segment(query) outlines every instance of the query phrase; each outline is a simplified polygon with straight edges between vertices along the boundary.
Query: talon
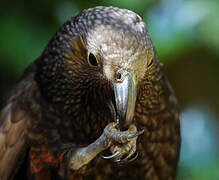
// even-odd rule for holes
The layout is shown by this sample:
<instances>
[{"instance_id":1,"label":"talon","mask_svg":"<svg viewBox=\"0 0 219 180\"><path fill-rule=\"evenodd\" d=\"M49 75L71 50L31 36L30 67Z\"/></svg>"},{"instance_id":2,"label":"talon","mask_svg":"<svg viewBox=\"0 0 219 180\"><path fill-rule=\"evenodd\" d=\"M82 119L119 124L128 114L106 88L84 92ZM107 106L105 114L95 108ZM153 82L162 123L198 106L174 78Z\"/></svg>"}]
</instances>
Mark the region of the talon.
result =
<instances>
[{"instance_id":1,"label":"talon","mask_svg":"<svg viewBox=\"0 0 219 180\"><path fill-rule=\"evenodd\" d=\"M114 162L117 163L128 163L132 162L137 159L137 158L139 154L140 153L136 152L134 157L130 159L128 159L129 157L128 155L126 158L122 159L118 158L120 159L115 159Z\"/></svg>"},{"instance_id":2,"label":"talon","mask_svg":"<svg viewBox=\"0 0 219 180\"><path fill-rule=\"evenodd\" d=\"M108 160L106 159L111 159L119 155L121 153L118 151L113 154L109 156L105 156L101 155L102 158Z\"/></svg>"},{"instance_id":3,"label":"talon","mask_svg":"<svg viewBox=\"0 0 219 180\"><path fill-rule=\"evenodd\" d=\"M137 158L139 154L140 153L136 152L134 157L130 159L129 160L129 156L128 156L120 161L122 162L120 163L129 163L137 159Z\"/></svg>"},{"instance_id":4,"label":"talon","mask_svg":"<svg viewBox=\"0 0 219 180\"><path fill-rule=\"evenodd\" d=\"M121 161L120 157L119 159L115 159L114 162L117 163L121 162Z\"/></svg>"},{"instance_id":5,"label":"talon","mask_svg":"<svg viewBox=\"0 0 219 180\"><path fill-rule=\"evenodd\" d=\"M134 153L136 154L134 157L128 160L127 161L127 162L131 162L137 159L137 158L139 154L138 152Z\"/></svg>"},{"instance_id":6,"label":"talon","mask_svg":"<svg viewBox=\"0 0 219 180\"><path fill-rule=\"evenodd\" d=\"M144 129L141 130L136 132L128 135L128 140L129 140L138 136L144 133Z\"/></svg>"},{"instance_id":7,"label":"talon","mask_svg":"<svg viewBox=\"0 0 219 180\"><path fill-rule=\"evenodd\" d=\"M127 156L122 159L121 161L124 162L128 162L129 158L133 156L135 153L135 149L134 151L133 149L129 151Z\"/></svg>"}]
</instances>

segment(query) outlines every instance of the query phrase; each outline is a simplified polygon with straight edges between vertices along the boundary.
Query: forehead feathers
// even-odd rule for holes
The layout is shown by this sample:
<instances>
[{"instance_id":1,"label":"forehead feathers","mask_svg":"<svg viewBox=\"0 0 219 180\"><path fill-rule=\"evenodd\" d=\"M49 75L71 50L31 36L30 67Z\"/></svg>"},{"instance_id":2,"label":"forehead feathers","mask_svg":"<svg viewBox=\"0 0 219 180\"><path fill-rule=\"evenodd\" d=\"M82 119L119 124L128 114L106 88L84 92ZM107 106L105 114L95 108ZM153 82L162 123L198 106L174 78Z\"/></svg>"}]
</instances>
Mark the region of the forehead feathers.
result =
<instances>
[{"instance_id":1,"label":"forehead feathers","mask_svg":"<svg viewBox=\"0 0 219 180\"><path fill-rule=\"evenodd\" d=\"M125 9L121 9L112 7L97 7L95 8L86 10L82 12L82 13L75 17L74 22L76 19L75 27L76 29L80 29L84 33L86 37L91 37L93 32L97 31L100 27L100 31L104 30L109 32L111 30L116 30L119 32L127 35L128 34L133 37L135 37L138 42L142 44L146 42L146 29L145 25L140 16L133 12ZM102 33L98 34L94 34L96 35L93 37L102 36Z\"/></svg>"}]
</instances>

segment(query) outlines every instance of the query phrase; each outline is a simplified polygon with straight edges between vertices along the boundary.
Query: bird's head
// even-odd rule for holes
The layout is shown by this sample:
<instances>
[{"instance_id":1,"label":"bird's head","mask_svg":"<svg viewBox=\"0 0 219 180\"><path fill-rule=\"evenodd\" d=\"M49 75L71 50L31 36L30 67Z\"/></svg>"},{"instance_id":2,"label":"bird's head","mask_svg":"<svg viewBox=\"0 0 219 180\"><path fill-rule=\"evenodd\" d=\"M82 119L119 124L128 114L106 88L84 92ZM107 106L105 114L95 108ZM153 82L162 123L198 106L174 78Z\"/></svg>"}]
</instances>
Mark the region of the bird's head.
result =
<instances>
[{"instance_id":1,"label":"bird's head","mask_svg":"<svg viewBox=\"0 0 219 180\"><path fill-rule=\"evenodd\" d=\"M117 8L107 7L98 7L86 10L73 17L62 26L50 43L42 55L40 63L40 69L37 78L41 84L43 94L52 101L58 103L63 103L67 110L71 113L71 105L79 102L84 105L100 100L99 103L108 103L103 99L114 99L112 103L113 108L124 126L130 125L133 119L137 94L137 90L138 84L142 81L145 76L148 66L151 66L154 54L153 47L150 37L143 21L138 15L131 11Z\"/></svg>"}]
</instances>

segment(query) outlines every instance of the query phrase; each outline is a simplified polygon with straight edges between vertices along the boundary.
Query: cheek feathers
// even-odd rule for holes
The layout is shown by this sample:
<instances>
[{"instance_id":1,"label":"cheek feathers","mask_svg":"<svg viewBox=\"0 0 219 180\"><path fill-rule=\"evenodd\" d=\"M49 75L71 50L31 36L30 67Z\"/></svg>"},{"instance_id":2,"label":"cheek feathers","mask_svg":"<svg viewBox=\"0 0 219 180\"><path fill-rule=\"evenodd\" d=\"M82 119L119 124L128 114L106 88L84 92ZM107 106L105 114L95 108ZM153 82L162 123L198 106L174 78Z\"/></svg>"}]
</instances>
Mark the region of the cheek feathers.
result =
<instances>
[{"instance_id":1,"label":"cheek feathers","mask_svg":"<svg viewBox=\"0 0 219 180\"><path fill-rule=\"evenodd\" d=\"M111 81L115 78L112 77L114 77L114 73L113 69L111 65L106 65L102 68L105 68L103 70L104 74L109 81Z\"/></svg>"}]
</instances>

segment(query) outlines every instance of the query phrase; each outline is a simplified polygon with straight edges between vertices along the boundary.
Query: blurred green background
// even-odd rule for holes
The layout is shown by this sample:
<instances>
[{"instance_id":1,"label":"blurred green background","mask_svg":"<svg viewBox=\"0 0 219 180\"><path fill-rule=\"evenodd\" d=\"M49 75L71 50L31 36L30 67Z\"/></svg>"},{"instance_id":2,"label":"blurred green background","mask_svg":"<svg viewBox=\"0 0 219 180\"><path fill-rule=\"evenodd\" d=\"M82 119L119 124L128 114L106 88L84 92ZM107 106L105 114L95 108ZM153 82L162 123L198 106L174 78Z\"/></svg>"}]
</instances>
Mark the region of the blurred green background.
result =
<instances>
[{"instance_id":1,"label":"blurred green background","mask_svg":"<svg viewBox=\"0 0 219 180\"><path fill-rule=\"evenodd\" d=\"M8 92L15 84L25 67L38 57L41 53L50 39L61 25L71 16L83 9L99 5L114 6L130 9L141 15L145 22L150 32L152 39L172 85L176 92L182 110L181 117L182 143L178 180L219 180L219 143L218 139L219 131L219 31L219 0L109 0L90 0L86 1L80 0L64 0L60 1L56 0L39 0L37 1L9 1L1 2L0 14L0 102L2 103Z\"/></svg>"}]
</instances>

